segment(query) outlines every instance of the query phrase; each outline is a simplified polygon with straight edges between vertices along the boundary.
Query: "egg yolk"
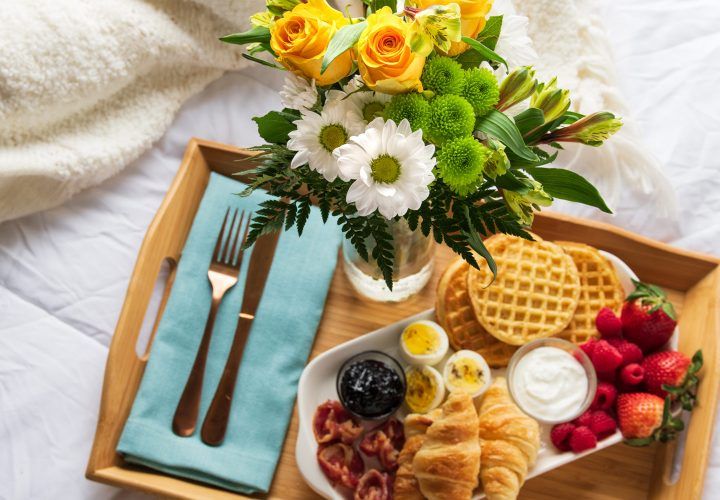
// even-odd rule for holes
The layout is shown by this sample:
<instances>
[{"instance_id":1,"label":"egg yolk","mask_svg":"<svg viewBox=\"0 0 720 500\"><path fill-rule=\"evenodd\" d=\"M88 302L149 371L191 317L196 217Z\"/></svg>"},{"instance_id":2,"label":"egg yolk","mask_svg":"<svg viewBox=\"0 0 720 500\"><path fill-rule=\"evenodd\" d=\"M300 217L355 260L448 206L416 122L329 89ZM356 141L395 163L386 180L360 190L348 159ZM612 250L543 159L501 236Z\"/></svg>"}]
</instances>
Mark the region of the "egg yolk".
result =
<instances>
[{"instance_id":1,"label":"egg yolk","mask_svg":"<svg viewBox=\"0 0 720 500\"><path fill-rule=\"evenodd\" d=\"M409 353L416 355L421 355L430 354L436 351L439 347L439 340L437 332L431 327L425 324L420 323L416 323L408 326L402 333L402 340Z\"/></svg>"},{"instance_id":2,"label":"egg yolk","mask_svg":"<svg viewBox=\"0 0 720 500\"><path fill-rule=\"evenodd\" d=\"M473 360L469 358L461 358L454 361L450 371L450 382L455 388L471 392L481 387L484 383L484 374L482 368Z\"/></svg>"},{"instance_id":3,"label":"egg yolk","mask_svg":"<svg viewBox=\"0 0 720 500\"><path fill-rule=\"evenodd\" d=\"M421 413L429 409L432 404L437 392L437 387L435 379L430 375L419 369L413 369L406 374L407 382L406 402L412 411Z\"/></svg>"}]
</instances>

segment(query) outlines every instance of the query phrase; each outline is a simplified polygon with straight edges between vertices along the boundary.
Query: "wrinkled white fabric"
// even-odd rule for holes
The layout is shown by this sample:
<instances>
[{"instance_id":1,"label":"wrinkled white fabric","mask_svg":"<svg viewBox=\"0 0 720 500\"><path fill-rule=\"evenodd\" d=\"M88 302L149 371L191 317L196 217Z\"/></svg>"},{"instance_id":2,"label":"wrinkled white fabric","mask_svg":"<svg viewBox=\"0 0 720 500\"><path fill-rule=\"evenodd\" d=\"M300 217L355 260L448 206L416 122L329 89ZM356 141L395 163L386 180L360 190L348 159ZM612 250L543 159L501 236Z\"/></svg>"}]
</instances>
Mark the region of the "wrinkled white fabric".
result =
<instances>
[{"instance_id":1,"label":"wrinkled white fabric","mask_svg":"<svg viewBox=\"0 0 720 500\"><path fill-rule=\"evenodd\" d=\"M33 0L18 2L0 2L0 182L0 221L20 216L57 205L83 189L100 183L130 163L162 136L181 104L227 70L241 68L248 63L237 48L218 42L217 37L248 26L247 18L262 5L261 1L204 0L200 1L146 0L126 0L122 2L97 2L89 0Z\"/></svg>"},{"instance_id":2,"label":"wrinkled white fabric","mask_svg":"<svg viewBox=\"0 0 720 500\"><path fill-rule=\"evenodd\" d=\"M251 118L280 106L281 73L255 66L225 76L186 103L162 139L118 176L81 193L64 205L41 213L0 224L0 499L76 499L145 498L135 492L126 492L84 480L84 472L94 432L105 357L142 238L178 167L189 136L196 136L238 145L256 144L259 140ZM677 191L679 225L668 225L636 190L622 195L613 223L685 248L720 255L720 101L716 95L720 72L720 7L715 0L636 0L632 2L608 2L601 11L615 57L617 81L648 150L661 159L660 166ZM705 483L705 499L715 499L720 488L720 443L716 435ZM579 205L560 207L571 214L585 212ZM599 212L588 209L588 215L597 218Z\"/></svg>"}]
</instances>

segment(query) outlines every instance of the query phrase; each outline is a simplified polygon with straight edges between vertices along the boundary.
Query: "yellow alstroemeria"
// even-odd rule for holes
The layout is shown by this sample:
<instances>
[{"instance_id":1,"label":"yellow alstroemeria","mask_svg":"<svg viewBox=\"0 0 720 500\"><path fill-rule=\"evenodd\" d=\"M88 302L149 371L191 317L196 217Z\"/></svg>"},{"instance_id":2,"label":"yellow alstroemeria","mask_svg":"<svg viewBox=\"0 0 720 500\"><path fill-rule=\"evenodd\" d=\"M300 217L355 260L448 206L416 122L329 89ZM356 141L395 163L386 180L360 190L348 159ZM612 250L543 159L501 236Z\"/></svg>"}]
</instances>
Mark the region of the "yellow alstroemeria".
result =
<instances>
[{"instance_id":1,"label":"yellow alstroemeria","mask_svg":"<svg viewBox=\"0 0 720 500\"><path fill-rule=\"evenodd\" d=\"M427 57L433 49L436 45L441 51L449 52L452 42L460 42L462 35L461 31L460 8L456 2L446 5L435 5L419 11L414 14L414 19L410 27L410 35L409 42L413 51Z\"/></svg>"}]
</instances>

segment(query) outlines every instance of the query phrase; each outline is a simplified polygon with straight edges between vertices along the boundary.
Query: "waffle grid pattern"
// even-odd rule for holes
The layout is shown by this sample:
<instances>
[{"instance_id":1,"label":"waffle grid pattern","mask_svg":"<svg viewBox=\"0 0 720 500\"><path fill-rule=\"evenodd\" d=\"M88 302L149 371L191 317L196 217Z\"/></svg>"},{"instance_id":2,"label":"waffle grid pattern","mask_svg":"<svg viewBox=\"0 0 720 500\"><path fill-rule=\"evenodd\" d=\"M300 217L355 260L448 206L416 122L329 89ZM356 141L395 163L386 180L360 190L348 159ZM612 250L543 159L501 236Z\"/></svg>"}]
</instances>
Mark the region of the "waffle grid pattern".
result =
<instances>
[{"instance_id":1,"label":"waffle grid pattern","mask_svg":"<svg viewBox=\"0 0 720 500\"><path fill-rule=\"evenodd\" d=\"M517 347L509 345L488 334L476 319L467 289L467 277L469 265L460 258L447 268L440 281L438 287L436 312L440 323L448 334L451 346L456 350L469 349L481 354L492 368L506 367Z\"/></svg>"},{"instance_id":2,"label":"waffle grid pattern","mask_svg":"<svg viewBox=\"0 0 720 500\"><path fill-rule=\"evenodd\" d=\"M578 270L580 281L580 294L577 308L569 326L557 336L575 343L580 344L592 338L599 336L595 324L595 319L599 310L604 307L610 307L618 314L623 303L624 291L611 263L600 254L597 249L581 243L558 241L557 243L573 260Z\"/></svg>"},{"instance_id":3,"label":"waffle grid pattern","mask_svg":"<svg viewBox=\"0 0 720 500\"><path fill-rule=\"evenodd\" d=\"M498 265L498 277L489 287L492 275L488 267L484 266L479 270L471 269L468 274L468 289L477 319L488 332L500 340L513 345L522 345L532 340L556 335L566 328L574 315L580 291L580 283L576 267L571 258L557 245L542 241L531 242L517 237L500 234L486 240L486 245Z\"/></svg>"}]
</instances>

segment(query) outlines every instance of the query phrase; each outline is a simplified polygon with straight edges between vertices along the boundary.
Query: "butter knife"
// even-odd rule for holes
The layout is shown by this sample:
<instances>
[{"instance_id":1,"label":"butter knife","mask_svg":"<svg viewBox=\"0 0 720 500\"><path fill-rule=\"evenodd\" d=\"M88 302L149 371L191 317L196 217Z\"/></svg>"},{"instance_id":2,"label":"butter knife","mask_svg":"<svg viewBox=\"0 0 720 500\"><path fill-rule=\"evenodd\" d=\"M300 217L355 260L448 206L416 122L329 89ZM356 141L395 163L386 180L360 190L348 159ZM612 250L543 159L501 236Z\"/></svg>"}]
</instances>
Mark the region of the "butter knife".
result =
<instances>
[{"instance_id":1,"label":"butter knife","mask_svg":"<svg viewBox=\"0 0 720 500\"><path fill-rule=\"evenodd\" d=\"M256 240L250 259L239 317L234 337L225 367L201 429L201 438L204 443L213 446L218 446L223 442L227 428L235 385L244 350L251 327L260 302L271 266L279 236L279 231L261 236Z\"/></svg>"}]
</instances>

